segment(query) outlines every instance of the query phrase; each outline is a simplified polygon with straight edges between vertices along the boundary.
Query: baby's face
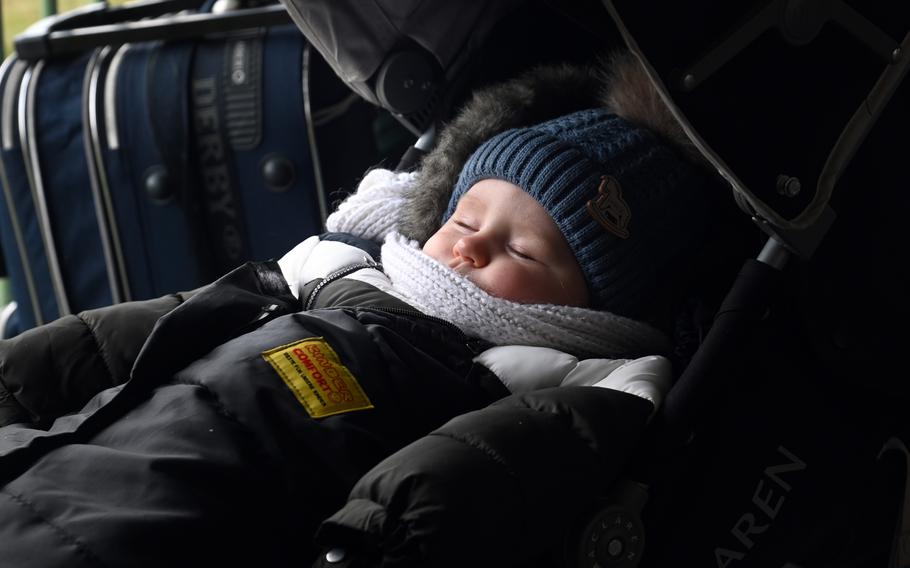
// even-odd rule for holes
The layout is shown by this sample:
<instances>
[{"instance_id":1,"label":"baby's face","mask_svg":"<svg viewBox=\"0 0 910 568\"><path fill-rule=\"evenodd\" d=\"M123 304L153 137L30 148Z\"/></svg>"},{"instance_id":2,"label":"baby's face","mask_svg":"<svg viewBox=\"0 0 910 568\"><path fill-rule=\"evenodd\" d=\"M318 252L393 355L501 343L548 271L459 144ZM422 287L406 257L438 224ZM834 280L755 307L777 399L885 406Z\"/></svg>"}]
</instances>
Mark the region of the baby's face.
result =
<instances>
[{"instance_id":1,"label":"baby's face","mask_svg":"<svg viewBox=\"0 0 910 568\"><path fill-rule=\"evenodd\" d=\"M459 201L453 215L422 247L425 253L453 269L493 296L522 303L556 304L583 307L588 305L587 287L583 274L562 234L546 210L518 186L502 180L488 179L474 184Z\"/></svg>"}]
</instances>

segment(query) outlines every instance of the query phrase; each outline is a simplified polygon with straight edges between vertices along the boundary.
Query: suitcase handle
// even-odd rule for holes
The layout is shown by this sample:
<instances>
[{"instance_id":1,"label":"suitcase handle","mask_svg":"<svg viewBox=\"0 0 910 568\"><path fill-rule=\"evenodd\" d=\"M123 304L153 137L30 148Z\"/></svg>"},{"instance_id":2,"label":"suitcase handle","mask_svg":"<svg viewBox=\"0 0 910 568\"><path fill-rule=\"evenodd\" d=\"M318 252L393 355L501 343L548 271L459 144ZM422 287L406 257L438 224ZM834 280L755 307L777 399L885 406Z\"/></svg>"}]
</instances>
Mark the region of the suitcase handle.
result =
<instances>
[{"instance_id":1,"label":"suitcase handle","mask_svg":"<svg viewBox=\"0 0 910 568\"><path fill-rule=\"evenodd\" d=\"M260 27L265 27L292 23L291 17L281 4L270 5L215 14L209 13L181 14L137 21L125 21L67 29L54 28L50 22L42 26L40 21L15 38L14 45L19 58L28 61L44 59L107 45L160 40L174 40ZM96 12L115 13L100 7L66 17L58 25L64 27L99 16ZM163 4L171 6L186 5L193 0L173 0L169 2L157 2L147 5L150 18L155 8L161 9ZM127 14L120 13L111 17L129 19ZM137 9L141 6L132 6L130 10ZM140 12L131 12L135 17Z\"/></svg>"},{"instance_id":2,"label":"suitcase handle","mask_svg":"<svg viewBox=\"0 0 910 568\"><path fill-rule=\"evenodd\" d=\"M105 2L96 2L61 13L43 18L27 28L23 34L32 37L47 36L52 32L80 28L114 24L140 20L144 18L158 17L168 13L174 13L186 10L198 10L204 0L150 0L141 2L136 2L123 6L110 6Z\"/></svg>"}]
</instances>

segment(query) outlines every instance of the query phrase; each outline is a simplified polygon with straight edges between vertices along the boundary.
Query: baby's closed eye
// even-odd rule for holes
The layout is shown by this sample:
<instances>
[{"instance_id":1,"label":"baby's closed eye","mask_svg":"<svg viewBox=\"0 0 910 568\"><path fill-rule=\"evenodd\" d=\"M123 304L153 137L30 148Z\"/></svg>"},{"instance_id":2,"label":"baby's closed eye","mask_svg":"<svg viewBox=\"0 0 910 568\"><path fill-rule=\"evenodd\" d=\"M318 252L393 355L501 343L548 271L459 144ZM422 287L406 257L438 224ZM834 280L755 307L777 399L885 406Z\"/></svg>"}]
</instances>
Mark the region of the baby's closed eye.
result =
<instances>
[{"instance_id":1,"label":"baby's closed eye","mask_svg":"<svg viewBox=\"0 0 910 568\"><path fill-rule=\"evenodd\" d=\"M470 221L466 220L458 219L453 219L453 223L458 227L470 231L475 231L477 230L474 223Z\"/></svg>"},{"instance_id":2,"label":"baby's closed eye","mask_svg":"<svg viewBox=\"0 0 910 568\"><path fill-rule=\"evenodd\" d=\"M518 257L524 260L536 261L535 254L527 249L517 245L510 244L508 247L509 252Z\"/></svg>"}]
</instances>

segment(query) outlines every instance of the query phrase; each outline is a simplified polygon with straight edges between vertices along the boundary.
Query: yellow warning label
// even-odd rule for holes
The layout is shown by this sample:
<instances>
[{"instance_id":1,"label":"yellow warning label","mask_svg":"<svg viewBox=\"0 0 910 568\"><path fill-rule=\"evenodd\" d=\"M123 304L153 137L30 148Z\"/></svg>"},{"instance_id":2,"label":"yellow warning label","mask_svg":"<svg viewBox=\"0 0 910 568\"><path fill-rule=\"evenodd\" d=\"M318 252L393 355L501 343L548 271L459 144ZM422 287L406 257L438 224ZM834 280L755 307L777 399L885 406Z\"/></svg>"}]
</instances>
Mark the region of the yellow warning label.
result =
<instances>
[{"instance_id":1,"label":"yellow warning label","mask_svg":"<svg viewBox=\"0 0 910 568\"><path fill-rule=\"evenodd\" d=\"M306 339L271 349L262 353L263 358L270 363L306 410L311 417L318 418L359 410L373 408L372 404L348 369L343 365L335 352L322 337Z\"/></svg>"}]
</instances>

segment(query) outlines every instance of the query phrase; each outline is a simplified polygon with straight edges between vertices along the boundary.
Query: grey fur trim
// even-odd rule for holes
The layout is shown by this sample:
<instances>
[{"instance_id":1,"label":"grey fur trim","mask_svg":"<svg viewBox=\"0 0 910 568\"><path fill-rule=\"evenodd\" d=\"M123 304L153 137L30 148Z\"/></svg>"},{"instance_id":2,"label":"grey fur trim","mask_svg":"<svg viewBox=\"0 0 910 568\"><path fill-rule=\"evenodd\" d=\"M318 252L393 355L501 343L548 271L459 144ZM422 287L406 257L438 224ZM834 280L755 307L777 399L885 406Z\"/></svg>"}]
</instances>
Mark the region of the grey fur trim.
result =
<instances>
[{"instance_id":1,"label":"grey fur trim","mask_svg":"<svg viewBox=\"0 0 910 568\"><path fill-rule=\"evenodd\" d=\"M422 244L437 230L462 166L481 143L498 133L511 128L531 125L572 112L599 105L602 80L593 68L562 65L535 68L512 80L477 91L458 115L441 130L436 146L422 161L414 186L416 190L410 197L399 224L400 232Z\"/></svg>"}]
</instances>

